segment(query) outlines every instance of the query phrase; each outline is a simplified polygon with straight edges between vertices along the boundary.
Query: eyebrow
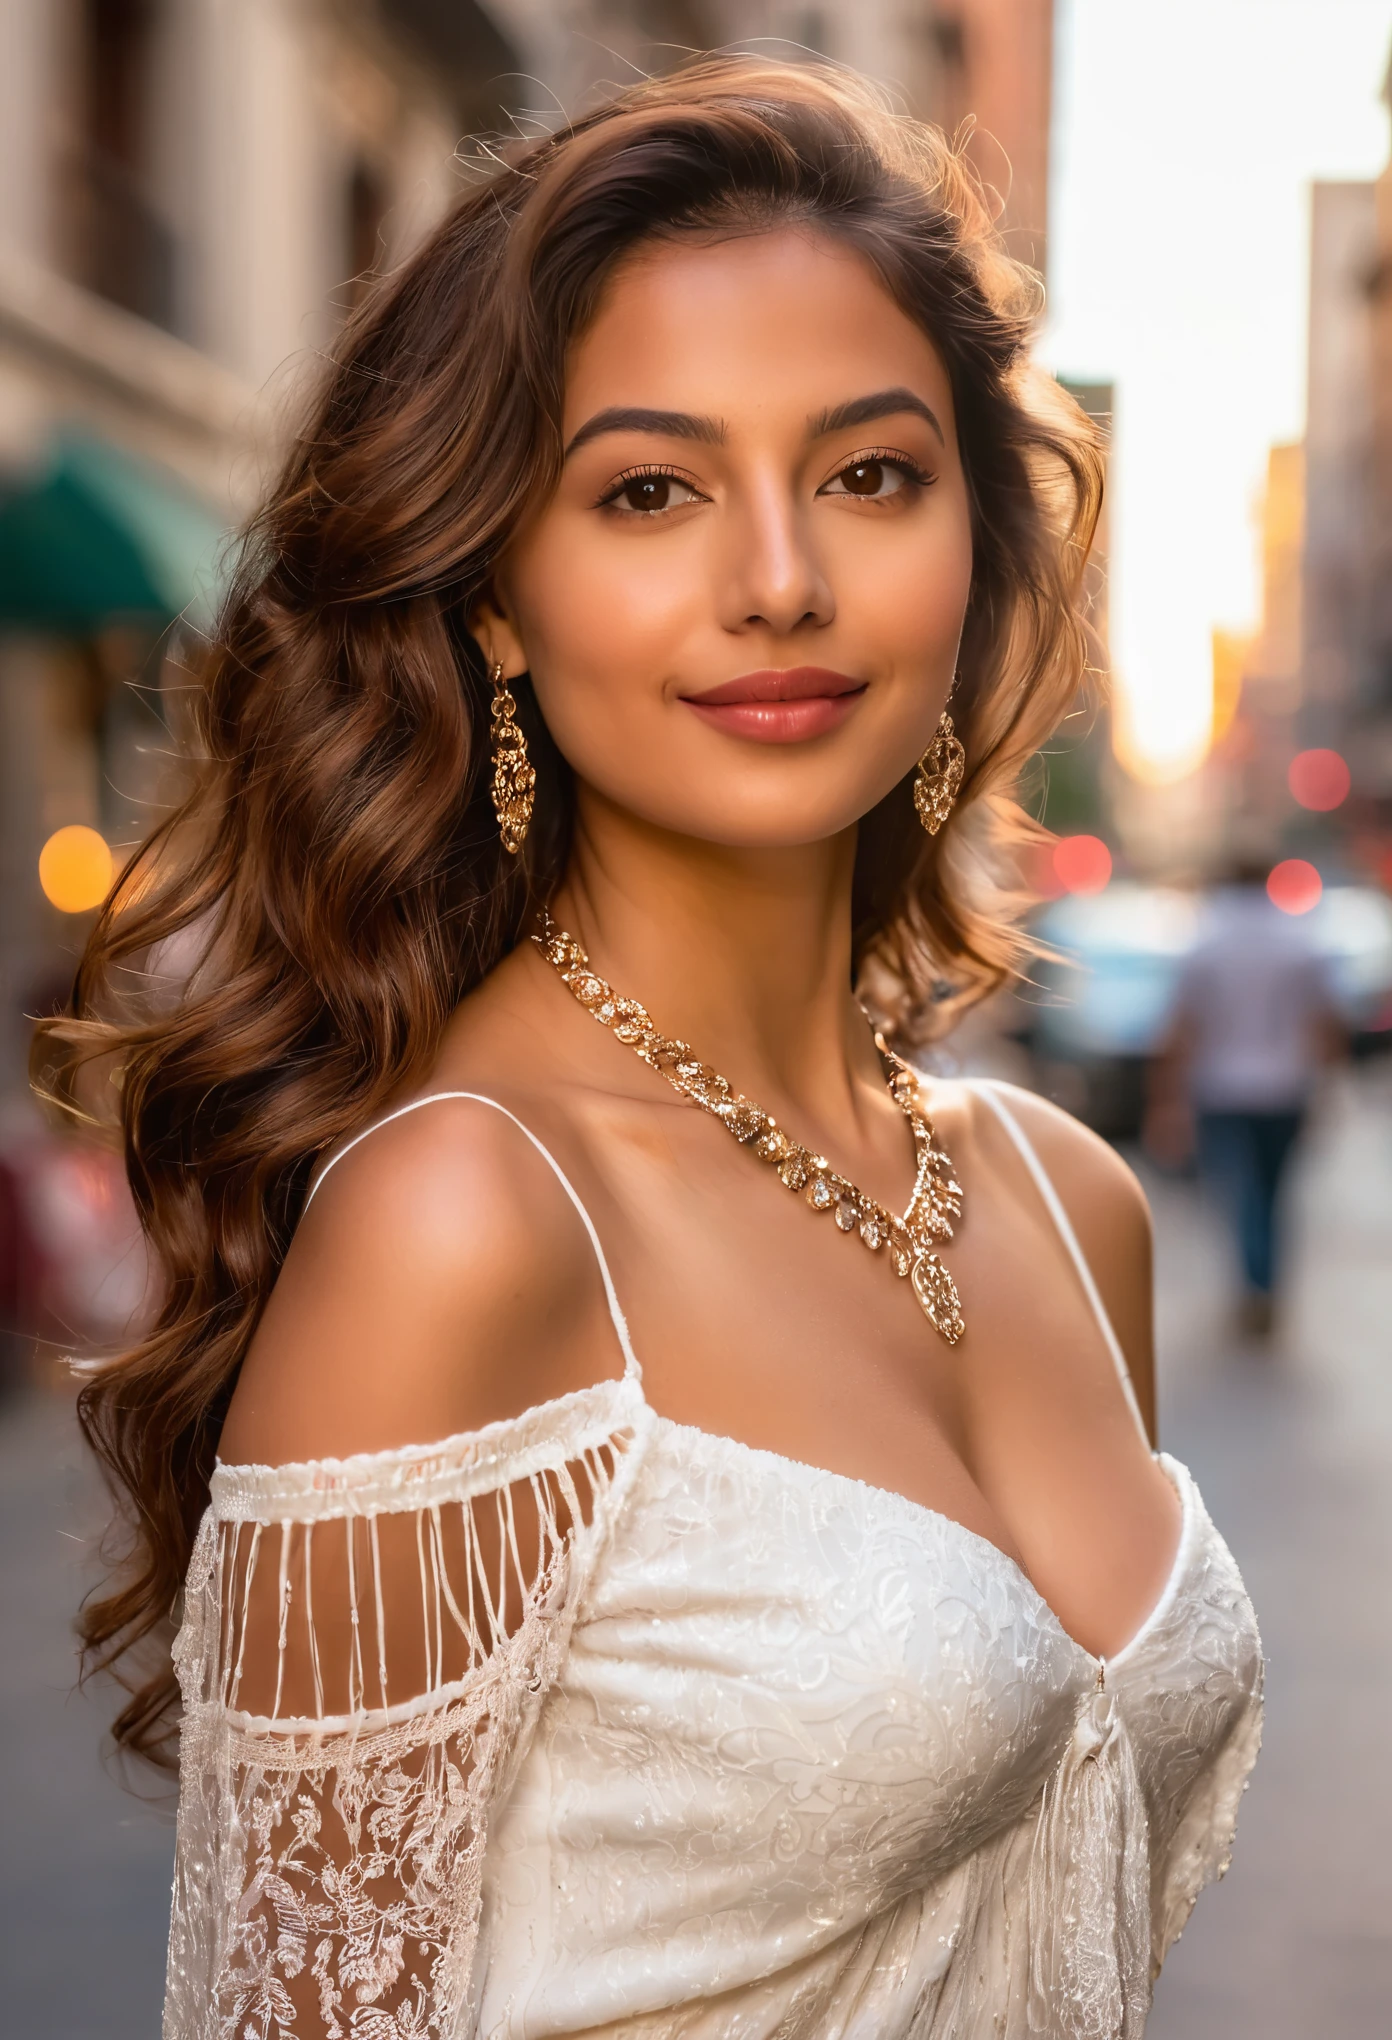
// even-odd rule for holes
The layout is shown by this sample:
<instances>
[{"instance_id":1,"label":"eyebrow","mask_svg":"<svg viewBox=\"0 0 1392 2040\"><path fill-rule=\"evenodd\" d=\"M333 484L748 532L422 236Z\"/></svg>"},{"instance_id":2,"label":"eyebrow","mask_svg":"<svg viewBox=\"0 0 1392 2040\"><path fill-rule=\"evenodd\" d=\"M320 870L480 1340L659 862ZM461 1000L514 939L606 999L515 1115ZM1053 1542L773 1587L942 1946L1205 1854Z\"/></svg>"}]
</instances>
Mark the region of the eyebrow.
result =
<instances>
[{"instance_id":1,"label":"eyebrow","mask_svg":"<svg viewBox=\"0 0 1392 2040\"><path fill-rule=\"evenodd\" d=\"M924 418L945 448L945 435L937 417L927 403L908 388L899 386L861 397L824 411L809 422L809 436L819 438L838 431L895 415L910 413Z\"/></svg>"},{"instance_id":2,"label":"eyebrow","mask_svg":"<svg viewBox=\"0 0 1392 2040\"><path fill-rule=\"evenodd\" d=\"M727 436L723 421L680 412L638 407L611 407L597 413L580 427L565 449L565 459L598 436L625 431L653 434L698 441L710 444L722 444Z\"/></svg>"},{"instance_id":3,"label":"eyebrow","mask_svg":"<svg viewBox=\"0 0 1392 2040\"><path fill-rule=\"evenodd\" d=\"M728 433L722 420L687 413L642 407L609 407L597 413L579 428L563 452L566 459L596 438L618 432L633 432L685 439L715 445L724 444ZM908 388L900 386L863 396L825 410L809 420L808 437L814 439L890 416L907 413L923 417L945 447L945 436L936 415L926 402Z\"/></svg>"}]
</instances>

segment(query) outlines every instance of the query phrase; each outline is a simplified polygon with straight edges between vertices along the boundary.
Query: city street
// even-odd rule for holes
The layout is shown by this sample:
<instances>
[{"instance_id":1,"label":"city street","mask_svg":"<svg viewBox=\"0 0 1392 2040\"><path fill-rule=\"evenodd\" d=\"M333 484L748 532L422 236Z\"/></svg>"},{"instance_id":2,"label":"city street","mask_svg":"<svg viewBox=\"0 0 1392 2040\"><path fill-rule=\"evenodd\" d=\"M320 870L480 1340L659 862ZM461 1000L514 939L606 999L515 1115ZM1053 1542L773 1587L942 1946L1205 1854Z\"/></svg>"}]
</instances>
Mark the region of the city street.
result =
<instances>
[{"instance_id":1,"label":"city street","mask_svg":"<svg viewBox=\"0 0 1392 2040\"><path fill-rule=\"evenodd\" d=\"M1223 1336L1224 1244L1197 1203L1171 1185L1147 1182L1156 1203L1164 1442L1196 1472L1210 1510L1236 1553L1260 1618L1268 1666L1266 1740L1244 1807L1230 1876L1202 1900L1161 1981L1147 2040L1356 2040L1386 2027L1392 1996L1392 1765L1387 1752L1392 1653L1388 1582L1392 1577L1392 1071L1375 1067L1339 1087L1307 1147L1290 1214L1297 1244L1289 1326L1270 1352L1236 1350Z\"/></svg>"},{"instance_id":2,"label":"city street","mask_svg":"<svg viewBox=\"0 0 1392 2040\"><path fill-rule=\"evenodd\" d=\"M1392 1995L1392 1769L1386 1753L1392 1634L1387 1618L1392 1531L1392 1070L1375 1067L1338 1083L1306 1148L1290 1216L1297 1243L1288 1325L1268 1350L1245 1349L1228 1335L1228 1273L1223 1239L1188 1184L1150 1180L1157 1216L1164 1442L1191 1465L1243 1568L1261 1619L1269 1662L1267 1741L1243 1815L1230 1878L1202 1901L1160 1984L1150 2040L1358 2040L1384 2025ZM148 2040L157 2031L171 1840L170 1805L129 1798L97 1757L104 1699L72 1695L68 1623L100 1505L59 1394L12 1398L0 1415L0 1789L9 1840L0 1874L1 2031L20 2040Z\"/></svg>"}]
</instances>

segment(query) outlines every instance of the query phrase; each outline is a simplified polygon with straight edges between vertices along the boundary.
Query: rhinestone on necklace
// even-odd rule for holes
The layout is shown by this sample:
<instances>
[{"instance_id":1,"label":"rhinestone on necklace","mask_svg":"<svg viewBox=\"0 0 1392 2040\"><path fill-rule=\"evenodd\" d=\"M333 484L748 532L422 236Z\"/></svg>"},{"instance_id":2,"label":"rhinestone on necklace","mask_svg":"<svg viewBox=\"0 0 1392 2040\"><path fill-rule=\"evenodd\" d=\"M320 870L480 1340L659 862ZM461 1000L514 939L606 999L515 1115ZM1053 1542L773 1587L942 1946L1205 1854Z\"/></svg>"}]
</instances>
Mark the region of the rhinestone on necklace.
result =
<instances>
[{"instance_id":1,"label":"rhinestone on necklace","mask_svg":"<svg viewBox=\"0 0 1392 2040\"><path fill-rule=\"evenodd\" d=\"M640 1002L621 996L593 970L583 946L544 911L541 930L532 938L581 1006L662 1076L684 1097L721 1121L734 1137L774 1169L787 1189L802 1196L813 1211L832 1212L841 1233L856 1233L872 1253L883 1248L895 1276L909 1279L927 1319L950 1346L958 1343L965 1331L957 1288L934 1247L952 1238L952 1221L961 1217L962 1195L949 1157L938 1144L913 1070L889 1049L877 1030L874 1043L889 1069L887 1087L913 1130L917 1163L915 1186L902 1218L889 1210L783 1131L754 1101L733 1091L727 1080L697 1057L688 1043L661 1034Z\"/></svg>"}]
</instances>

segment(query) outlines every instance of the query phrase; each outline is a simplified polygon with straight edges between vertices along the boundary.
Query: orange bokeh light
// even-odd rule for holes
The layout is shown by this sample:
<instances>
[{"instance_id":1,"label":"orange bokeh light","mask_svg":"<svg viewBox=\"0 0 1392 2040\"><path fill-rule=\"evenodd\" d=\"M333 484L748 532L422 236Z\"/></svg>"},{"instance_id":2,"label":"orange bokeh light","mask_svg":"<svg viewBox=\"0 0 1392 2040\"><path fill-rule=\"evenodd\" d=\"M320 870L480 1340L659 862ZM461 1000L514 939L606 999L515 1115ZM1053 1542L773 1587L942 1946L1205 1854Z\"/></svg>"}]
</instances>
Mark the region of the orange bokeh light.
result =
<instances>
[{"instance_id":1,"label":"orange bokeh light","mask_svg":"<svg viewBox=\"0 0 1392 2040\"><path fill-rule=\"evenodd\" d=\"M102 904L110 889L114 873L112 854L103 837L96 830L78 824L62 827L48 838L39 855L38 872L41 888L50 902L64 913L82 913Z\"/></svg>"},{"instance_id":2,"label":"orange bokeh light","mask_svg":"<svg viewBox=\"0 0 1392 2040\"><path fill-rule=\"evenodd\" d=\"M1303 859L1287 859L1277 864L1268 875L1267 890L1269 898L1282 911L1294 916L1310 911L1318 902L1324 890L1320 876L1314 865Z\"/></svg>"},{"instance_id":3,"label":"orange bokeh light","mask_svg":"<svg viewBox=\"0 0 1392 2040\"><path fill-rule=\"evenodd\" d=\"M1113 863L1110 851L1102 840L1094 836L1084 834L1061 838L1054 847L1052 862L1055 876L1063 890L1070 893L1089 895L1100 893L1108 884L1112 875Z\"/></svg>"},{"instance_id":4,"label":"orange bokeh light","mask_svg":"<svg viewBox=\"0 0 1392 2040\"><path fill-rule=\"evenodd\" d=\"M1350 792L1351 776L1346 760L1335 750L1315 748L1300 752L1292 760L1288 769L1288 785L1293 798L1303 807L1314 812L1329 812L1340 806Z\"/></svg>"}]
</instances>

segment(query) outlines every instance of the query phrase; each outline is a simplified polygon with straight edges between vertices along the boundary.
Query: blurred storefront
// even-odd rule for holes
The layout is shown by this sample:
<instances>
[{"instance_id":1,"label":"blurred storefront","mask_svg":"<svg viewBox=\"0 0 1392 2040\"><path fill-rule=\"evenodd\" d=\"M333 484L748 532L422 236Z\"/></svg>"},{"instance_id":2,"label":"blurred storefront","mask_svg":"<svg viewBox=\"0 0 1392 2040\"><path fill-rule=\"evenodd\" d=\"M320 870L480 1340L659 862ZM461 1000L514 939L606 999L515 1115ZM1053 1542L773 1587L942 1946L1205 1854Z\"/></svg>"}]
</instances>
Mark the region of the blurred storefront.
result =
<instances>
[{"instance_id":1,"label":"blurred storefront","mask_svg":"<svg viewBox=\"0 0 1392 2040\"><path fill-rule=\"evenodd\" d=\"M329 10L278 0L0 0L0 439L0 1092L21 1084L29 1014L61 993L100 884L100 857L89 858L87 885L40 882L40 855L59 832L96 831L117 861L167 796L168 708L178 676L178 637L207 623L226 535L253 500L291 384L333 332L357 275L390 259L448 197L470 62L501 71L512 51L469 5ZM448 28L437 51L416 39L435 13Z\"/></svg>"},{"instance_id":2,"label":"blurred storefront","mask_svg":"<svg viewBox=\"0 0 1392 2040\"><path fill-rule=\"evenodd\" d=\"M270 0L0 0L0 581L0 1335L40 1331L62 1341L117 1338L145 1288L143 1260L117 1160L56 1141L25 1100L29 1016L63 999L96 902L171 793L171 736L183 681L179 644L208 623L230 533L253 502L292 390L351 303L359 276L394 259L454 190L453 150L466 124L499 122L483 81L512 67L514 50L470 4L330 8Z\"/></svg>"}]
</instances>

